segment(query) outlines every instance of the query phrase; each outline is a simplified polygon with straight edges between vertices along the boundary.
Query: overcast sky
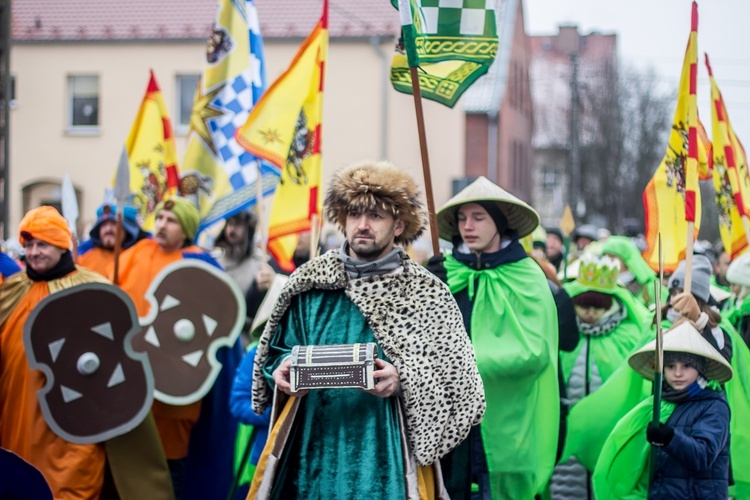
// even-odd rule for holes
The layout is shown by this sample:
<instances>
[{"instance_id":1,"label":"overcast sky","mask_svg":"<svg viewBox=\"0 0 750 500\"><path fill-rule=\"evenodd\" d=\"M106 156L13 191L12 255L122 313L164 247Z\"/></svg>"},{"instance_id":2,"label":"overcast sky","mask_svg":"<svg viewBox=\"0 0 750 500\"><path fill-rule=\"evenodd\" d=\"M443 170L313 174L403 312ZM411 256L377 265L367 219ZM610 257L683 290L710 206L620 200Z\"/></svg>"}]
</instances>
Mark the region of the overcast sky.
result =
<instances>
[{"instance_id":1,"label":"overcast sky","mask_svg":"<svg viewBox=\"0 0 750 500\"><path fill-rule=\"evenodd\" d=\"M559 24L577 24L584 35L593 31L604 33L616 33L618 37L618 49L621 63L642 68L653 66L659 75L659 81L676 89L678 83L685 49L690 33L691 0L523 0L527 33L532 35L555 34ZM750 33L750 0L703 0L698 3L699 24L698 29L699 73L698 101L700 118L710 136L711 124L710 101L710 88L703 53L708 52L714 74L725 101L730 119L737 135L745 145L750 143Z\"/></svg>"}]
</instances>

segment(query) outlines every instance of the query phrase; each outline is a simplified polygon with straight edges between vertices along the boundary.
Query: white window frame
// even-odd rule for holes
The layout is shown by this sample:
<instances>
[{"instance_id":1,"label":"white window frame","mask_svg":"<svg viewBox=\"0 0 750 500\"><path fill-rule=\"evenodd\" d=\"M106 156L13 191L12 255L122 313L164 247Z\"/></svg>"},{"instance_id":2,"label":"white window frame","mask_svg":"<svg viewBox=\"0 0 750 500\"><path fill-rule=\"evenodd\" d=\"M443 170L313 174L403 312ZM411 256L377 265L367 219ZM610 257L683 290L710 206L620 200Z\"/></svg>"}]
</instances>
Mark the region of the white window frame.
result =
<instances>
[{"instance_id":1,"label":"white window frame","mask_svg":"<svg viewBox=\"0 0 750 500\"><path fill-rule=\"evenodd\" d=\"M200 73L178 73L175 78L176 95L174 128L175 134L184 136L188 134L190 129L190 119L192 111L192 103L194 102L195 92L201 76ZM195 78L196 82L196 85L189 97L189 101L191 104L191 109L184 116L182 107L183 91L182 80L187 78Z\"/></svg>"},{"instance_id":2,"label":"white window frame","mask_svg":"<svg viewBox=\"0 0 750 500\"><path fill-rule=\"evenodd\" d=\"M84 73L80 74L69 74L67 77L67 133L73 135L97 135L100 133L101 119L101 99L100 76L97 74L89 74ZM92 78L96 80L96 114L97 112L96 124L87 125L81 124L77 125L73 123L74 119L74 81L78 78Z\"/></svg>"}]
</instances>

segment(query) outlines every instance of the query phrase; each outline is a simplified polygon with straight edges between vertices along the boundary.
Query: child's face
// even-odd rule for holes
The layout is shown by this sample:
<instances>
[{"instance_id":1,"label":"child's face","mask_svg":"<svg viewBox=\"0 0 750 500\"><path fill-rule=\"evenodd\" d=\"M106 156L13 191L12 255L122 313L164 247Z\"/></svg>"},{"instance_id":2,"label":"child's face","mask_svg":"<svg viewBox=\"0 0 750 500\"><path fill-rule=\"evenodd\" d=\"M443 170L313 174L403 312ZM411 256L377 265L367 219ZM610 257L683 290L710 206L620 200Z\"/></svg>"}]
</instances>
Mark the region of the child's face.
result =
<instances>
[{"instance_id":1,"label":"child's face","mask_svg":"<svg viewBox=\"0 0 750 500\"><path fill-rule=\"evenodd\" d=\"M583 322L589 324L593 324L600 320L604 315L607 311L607 309L601 308L584 306L580 306L576 305L575 308L578 318Z\"/></svg>"},{"instance_id":2,"label":"child's face","mask_svg":"<svg viewBox=\"0 0 750 500\"><path fill-rule=\"evenodd\" d=\"M698 371L693 367L682 362L678 361L676 362L666 364L664 374L667 382L673 389L678 390L684 389L691 384L696 381L699 375Z\"/></svg>"}]
</instances>

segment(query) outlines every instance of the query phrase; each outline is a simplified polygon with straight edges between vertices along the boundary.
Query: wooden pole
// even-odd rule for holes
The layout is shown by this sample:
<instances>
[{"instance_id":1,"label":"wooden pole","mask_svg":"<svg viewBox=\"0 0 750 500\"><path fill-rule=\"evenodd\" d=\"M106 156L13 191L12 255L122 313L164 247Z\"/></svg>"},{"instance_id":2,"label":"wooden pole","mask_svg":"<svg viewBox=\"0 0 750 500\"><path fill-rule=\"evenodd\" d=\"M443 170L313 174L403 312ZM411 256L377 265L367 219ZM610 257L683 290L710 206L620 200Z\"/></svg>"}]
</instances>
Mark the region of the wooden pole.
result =
<instances>
[{"instance_id":1,"label":"wooden pole","mask_svg":"<svg viewBox=\"0 0 750 500\"><path fill-rule=\"evenodd\" d=\"M78 242L76 234L71 234L72 240L72 256L74 264L78 264Z\"/></svg>"},{"instance_id":2,"label":"wooden pole","mask_svg":"<svg viewBox=\"0 0 750 500\"><path fill-rule=\"evenodd\" d=\"M123 229L122 226L122 211L125 207L121 207L117 214L116 219L116 238L114 252L114 264L113 279L112 281L114 285L119 285L119 258L122 250L121 245L121 238Z\"/></svg>"},{"instance_id":3,"label":"wooden pole","mask_svg":"<svg viewBox=\"0 0 750 500\"><path fill-rule=\"evenodd\" d=\"M685 270L684 287L683 291L687 293L691 293L692 275L692 266L694 243L694 221L688 221L687 236L687 242L685 260Z\"/></svg>"},{"instance_id":4,"label":"wooden pole","mask_svg":"<svg viewBox=\"0 0 750 500\"><path fill-rule=\"evenodd\" d=\"M258 162L258 177L256 180L256 211L258 220L256 226L256 231L259 231L260 238L260 248L262 263L268 263L267 252L267 242L265 238L266 234L264 224L264 220L263 205L264 197L262 183L262 174L260 165ZM250 242L251 245L254 242Z\"/></svg>"},{"instance_id":5,"label":"wooden pole","mask_svg":"<svg viewBox=\"0 0 750 500\"><path fill-rule=\"evenodd\" d=\"M661 323L662 319L661 314L661 290L663 278L663 258L661 236L659 232L658 240L659 280L654 283L655 290L656 312L656 333L654 369L654 396L652 418L652 423L657 426L660 422L660 408L662 396L663 366L663 332ZM658 447L651 445L649 483L652 484L656 470L656 466Z\"/></svg>"},{"instance_id":6,"label":"wooden pole","mask_svg":"<svg viewBox=\"0 0 750 500\"><path fill-rule=\"evenodd\" d=\"M437 223L435 211L430 169L422 104L421 94L418 71L418 67L410 67L410 70L417 122L422 164L425 184L425 193L427 202L430 228L431 237L434 255L438 255L440 251Z\"/></svg>"},{"instance_id":7,"label":"wooden pole","mask_svg":"<svg viewBox=\"0 0 750 500\"><path fill-rule=\"evenodd\" d=\"M319 245L321 230L320 218L319 214L312 214L311 224L309 256L310 260L317 257L319 254Z\"/></svg>"}]
</instances>

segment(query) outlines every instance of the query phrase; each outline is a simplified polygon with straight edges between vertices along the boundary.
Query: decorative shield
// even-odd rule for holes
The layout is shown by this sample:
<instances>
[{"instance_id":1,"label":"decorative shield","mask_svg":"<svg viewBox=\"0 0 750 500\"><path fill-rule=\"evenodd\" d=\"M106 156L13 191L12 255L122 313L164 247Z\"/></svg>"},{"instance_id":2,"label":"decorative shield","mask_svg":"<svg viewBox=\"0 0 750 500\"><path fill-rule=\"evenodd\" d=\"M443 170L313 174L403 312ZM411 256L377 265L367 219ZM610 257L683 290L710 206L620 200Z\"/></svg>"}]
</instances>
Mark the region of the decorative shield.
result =
<instances>
[{"instance_id":1,"label":"decorative shield","mask_svg":"<svg viewBox=\"0 0 750 500\"><path fill-rule=\"evenodd\" d=\"M37 394L42 412L49 427L59 436L68 441L78 444L98 443L130 431L143 421L150 409L153 401L154 380L147 356L132 349L131 341L139 329L138 317L132 300L118 287L101 283L87 283L56 292L44 298L32 311L24 328L23 339L30 368L41 370L46 378L46 384Z\"/></svg>"},{"instance_id":2,"label":"decorative shield","mask_svg":"<svg viewBox=\"0 0 750 500\"><path fill-rule=\"evenodd\" d=\"M221 346L233 346L239 337L246 315L245 299L241 291L228 275L210 264L196 259L184 259L166 266L153 280L146 292L146 297L150 304L149 315L140 319L141 330L133 340L134 349L147 353L154 373L156 400L179 407L198 401L209 392L222 367L215 355Z\"/></svg>"}]
</instances>

